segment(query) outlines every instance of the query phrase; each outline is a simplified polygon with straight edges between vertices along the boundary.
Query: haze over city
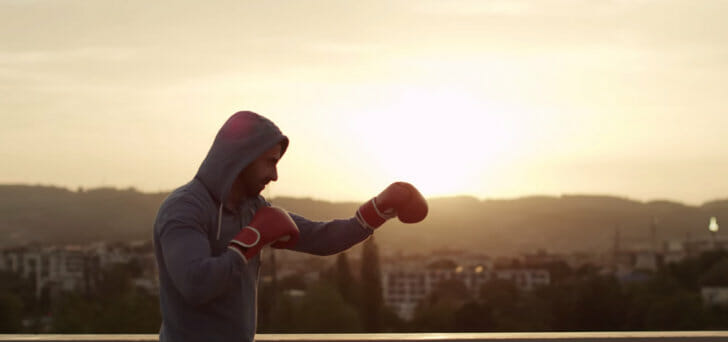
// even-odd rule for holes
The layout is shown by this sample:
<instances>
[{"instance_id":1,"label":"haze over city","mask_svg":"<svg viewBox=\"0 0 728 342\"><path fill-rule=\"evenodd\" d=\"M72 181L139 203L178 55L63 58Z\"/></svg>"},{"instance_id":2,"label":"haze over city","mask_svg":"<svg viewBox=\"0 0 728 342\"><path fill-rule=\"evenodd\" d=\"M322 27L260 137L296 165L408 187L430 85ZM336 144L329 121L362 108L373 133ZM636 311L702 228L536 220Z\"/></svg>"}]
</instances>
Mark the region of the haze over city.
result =
<instances>
[{"instance_id":1,"label":"haze over city","mask_svg":"<svg viewBox=\"0 0 728 342\"><path fill-rule=\"evenodd\" d=\"M64 187L134 187L143 191L167 191L192 179L221 124L237 110L252 110L271 118L292 141L279 166L279 181L263 194L335 200L364 200L394 180L412 181L427 196L469 195L481 198L507 198L531 195L608 194L639 200L668 199L693 204L728 197L728 144L724 142L728 118L723 100L728 92L728 24L724 18L728 1L442 1L288 2L218 1L213 4L193 1L0 1L0 184L52 184Z\"/></svg>"}]
</instances>

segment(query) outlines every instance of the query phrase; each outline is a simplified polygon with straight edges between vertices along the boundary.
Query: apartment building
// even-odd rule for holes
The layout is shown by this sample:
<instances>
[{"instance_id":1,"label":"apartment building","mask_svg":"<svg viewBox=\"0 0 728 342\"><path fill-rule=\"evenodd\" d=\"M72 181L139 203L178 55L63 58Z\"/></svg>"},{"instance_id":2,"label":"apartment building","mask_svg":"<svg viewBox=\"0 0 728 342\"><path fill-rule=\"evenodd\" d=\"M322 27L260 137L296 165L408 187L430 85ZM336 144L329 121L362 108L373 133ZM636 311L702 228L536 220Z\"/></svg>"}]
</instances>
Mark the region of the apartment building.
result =
<instances>
[{"instance_id":1,"label":"apartment building","mask_svg":"<svg viewBox=\"0 0 728 342\"><path fill-rule=\"evenodd\" d=\"M149 242L139 242L137 243L98 243L82 246L77 245L55 246L26 246L7 249L0 251L0 271L13 272L24 278L32 280L35 286L35 295L39 298L47 290L52 295L67 291L87 291L93 288L98 280L102 270L115 264L127 263L133 260L138 261L142 271L142 276L133 280L134 284L152 291L157 288L157 283L154 256Z\"/></svg>"},{"instance_id":2,"label":"apartment building","mask_svg":"<svg viewBox=\"0 0 728 342\"><path fill-rule=\"evenodd\" d=\"M406 320L411 320L419 302L436 289L441 282L449 280L456 280L464 284L473 297L477 297L482 286L487 282L493 279L500 279L512 281L521 291L530 291L537 287L550 284L550 273L544 269L513 267L494 267L493 260L485 256L459 254L453 256L441 255L437 257L400 259L400 262L387 262L382 271L382 278L383 292L385 304L392 308L398 316Z\"/></svg>"}]
</instances>

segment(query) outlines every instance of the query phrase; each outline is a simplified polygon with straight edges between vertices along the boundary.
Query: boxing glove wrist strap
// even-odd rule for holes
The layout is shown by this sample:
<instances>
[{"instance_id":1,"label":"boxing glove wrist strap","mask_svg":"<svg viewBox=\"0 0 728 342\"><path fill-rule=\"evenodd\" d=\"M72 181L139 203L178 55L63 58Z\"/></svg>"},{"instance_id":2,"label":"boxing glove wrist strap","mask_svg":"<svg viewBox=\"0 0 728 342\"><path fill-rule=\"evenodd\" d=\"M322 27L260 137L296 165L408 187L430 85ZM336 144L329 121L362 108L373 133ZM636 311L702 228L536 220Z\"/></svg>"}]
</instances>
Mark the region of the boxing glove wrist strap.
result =
<instances>
[{"instance_id":1,"label":"boxing glove wrist strap","mask_svg":"<svg viewBox=\"0 0 728 342\"><path fill-rule=\"evenodd\" d=\"M377 207L376 202L374 197L371 200L361 205L357 211L356 216L357 219L361 225L369 229L375 229L381 226L385 222L390 219L396 216L396 213L391 209L386 211L382 211Z\"/></svg>"},{"instance_id":2,"label":"boxing glove wrist strap","mask_svg":"<svg viewBox=\"0 0 728 342\"><path fill-rule=\"evenodd\" d=\"M256 246L260 242L261 236L260 232L256 228L249 226L245 226L241 232L234 239L229 242L228 248L232 250L237 253L246 260L249 258L246 254L250 248Z\"/></svg>"}]
</instances>

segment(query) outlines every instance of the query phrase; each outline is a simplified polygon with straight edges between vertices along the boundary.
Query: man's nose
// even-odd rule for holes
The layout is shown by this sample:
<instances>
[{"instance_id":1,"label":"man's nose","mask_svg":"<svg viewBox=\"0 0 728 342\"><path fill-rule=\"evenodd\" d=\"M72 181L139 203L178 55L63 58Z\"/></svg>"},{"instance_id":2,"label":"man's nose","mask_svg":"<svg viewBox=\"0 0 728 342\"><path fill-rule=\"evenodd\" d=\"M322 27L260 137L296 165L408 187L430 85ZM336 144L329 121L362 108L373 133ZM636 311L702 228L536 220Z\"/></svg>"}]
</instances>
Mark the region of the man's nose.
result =
<instances>
[{"instance_id":1,"label":"man's nose","mask_svg":"<svg viewBox=\"0 0 728 342\"><path fill-rule=\"evenodd\" d=\"M271 181L277 181L278 178L277 173L277 168L274 167L272 171L271 177Z\"/></svg>"}]
</instances>

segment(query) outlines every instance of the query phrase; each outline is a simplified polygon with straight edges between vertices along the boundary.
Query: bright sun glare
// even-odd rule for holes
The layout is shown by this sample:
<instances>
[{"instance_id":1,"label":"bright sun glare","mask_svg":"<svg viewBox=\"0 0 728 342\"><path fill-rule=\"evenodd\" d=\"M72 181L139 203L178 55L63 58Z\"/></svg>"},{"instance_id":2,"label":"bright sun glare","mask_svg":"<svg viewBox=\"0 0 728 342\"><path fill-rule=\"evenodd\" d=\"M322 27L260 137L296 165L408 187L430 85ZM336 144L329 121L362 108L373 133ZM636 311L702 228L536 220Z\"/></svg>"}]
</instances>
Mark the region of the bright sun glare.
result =
<instances>
[{"instance_id":1,"label":"bright sun glare","mask_svg":"<svg viewBox=\"0 0 728 342\"><path fill-rule=\"evenodd\" d=\"M353 116L350 129L357 133L362 149L375 167L374 171L389 179L409 181L418 186L425 196L442 196L473 193L474 187L484 187L502 168L497 164L505 161L518 146L523 125L519 124L520 116L492 103L486 103L462 92L435 90L425 91L419 90L404 94L395 101L367 109L364 115Z\"/></svg>"}]
</instances>

